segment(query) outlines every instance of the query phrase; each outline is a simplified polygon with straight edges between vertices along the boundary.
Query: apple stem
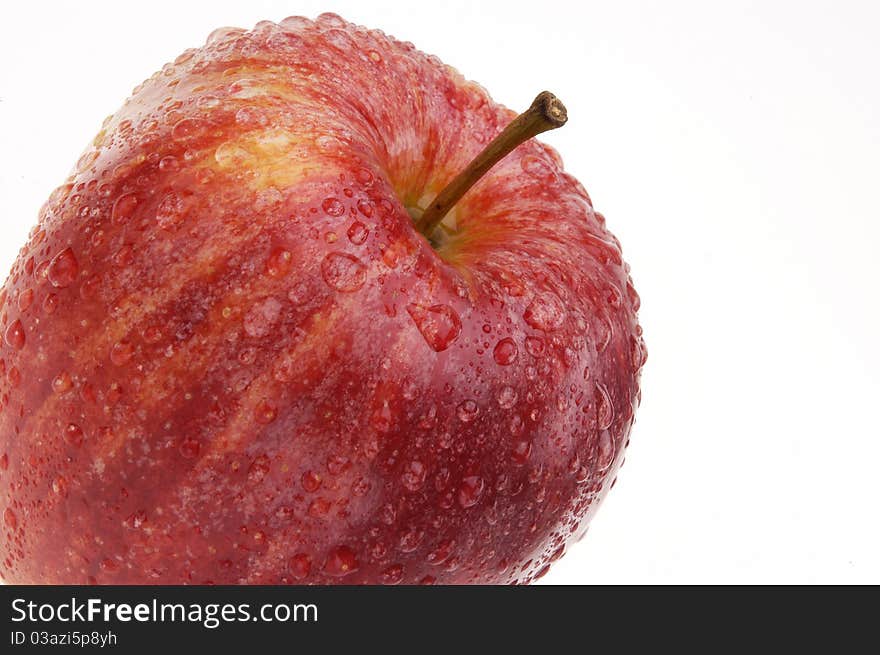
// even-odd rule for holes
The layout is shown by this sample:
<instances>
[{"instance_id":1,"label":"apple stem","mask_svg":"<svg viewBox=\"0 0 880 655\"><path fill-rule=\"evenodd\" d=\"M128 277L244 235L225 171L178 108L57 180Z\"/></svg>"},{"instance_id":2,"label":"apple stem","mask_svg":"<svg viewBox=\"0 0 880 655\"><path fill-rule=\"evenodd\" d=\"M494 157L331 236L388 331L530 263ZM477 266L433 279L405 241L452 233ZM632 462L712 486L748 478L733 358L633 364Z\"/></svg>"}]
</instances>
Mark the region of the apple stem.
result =
<instances>
[{"instance_id":1,"label":"apple stem","mask_svg":"<svg viewBox=\"0 0 880 655\"><path fill-rule=\"evenodd\" d=\"M521 144L539 134L563 126L567 120L567 112L562 102L551 93L544 91L537 96L529 109L518 116L471 161L469 165L442 190L416 223L417 230L430 239L446 215L465 194L496 164Z\"/></svg>"}]
</instances>

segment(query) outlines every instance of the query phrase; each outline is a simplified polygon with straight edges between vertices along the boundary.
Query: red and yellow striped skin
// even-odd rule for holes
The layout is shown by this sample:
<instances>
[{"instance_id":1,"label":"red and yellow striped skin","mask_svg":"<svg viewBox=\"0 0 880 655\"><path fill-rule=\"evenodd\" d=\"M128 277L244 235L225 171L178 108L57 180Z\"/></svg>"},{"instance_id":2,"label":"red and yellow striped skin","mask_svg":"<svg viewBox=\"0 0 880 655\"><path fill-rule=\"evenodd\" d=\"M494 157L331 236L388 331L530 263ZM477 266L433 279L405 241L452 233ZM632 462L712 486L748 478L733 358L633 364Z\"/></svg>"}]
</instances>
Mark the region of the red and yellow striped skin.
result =
<instances>
[{"instance_id":1,"label":"red and yellow striped skin","mask_svg":"<svg viewBox=\"0 0 880 655\"><path fill-rule=\"evenodd\" d=\"M325 14L315 22L297 18L244 30L218 30L201 49L188 51L142 85L104 127L67 182L51 195L0 296L0 507L3 511L0 574L7 583L197 584L356 583L509 583L531 581L580 536L621 465L639 395L637 379L646 354L637 321L638 300L616 242L579 183L564 172L557 153L534 141L520 147L479 182L448 217L456 232L436 250L415 230L408 210L428 202L514 115L456 72L405 44Z\"/></svg>"}]
</instances>

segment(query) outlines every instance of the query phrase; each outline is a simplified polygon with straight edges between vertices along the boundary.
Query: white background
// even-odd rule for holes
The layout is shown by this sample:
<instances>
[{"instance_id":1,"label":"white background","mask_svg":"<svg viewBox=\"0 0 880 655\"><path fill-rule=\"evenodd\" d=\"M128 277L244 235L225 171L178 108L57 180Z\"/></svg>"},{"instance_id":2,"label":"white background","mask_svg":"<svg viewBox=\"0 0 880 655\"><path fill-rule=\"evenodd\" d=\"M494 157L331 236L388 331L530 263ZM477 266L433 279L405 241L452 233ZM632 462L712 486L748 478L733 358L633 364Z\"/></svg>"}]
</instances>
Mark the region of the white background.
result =
<instances>
[{"instance_id":1,"label":"white background","mask_svg":"<svg viewBox=\"0 0 880 655\"><path fill-rule=\"evenodd\" d=\"M487 87L498 101L520 110L545 86L566 101L572 119L564 129L546 136L581 180L621 240L644 304L641 314L650 355L643 379L643 399L625 468L587 536L543 580L549 583L733 583L880 582L880 434L875 407L880 397L877 344L880 214L880 8L873 2L536 2L254 2L153 2L0 3L0 268L7 272L49 192L63 180L81 150L136 84L222 24L252 27L259 19L278 20L294 12L314 17L324 9L413 42Z\"/></svg>"}]
</instances>

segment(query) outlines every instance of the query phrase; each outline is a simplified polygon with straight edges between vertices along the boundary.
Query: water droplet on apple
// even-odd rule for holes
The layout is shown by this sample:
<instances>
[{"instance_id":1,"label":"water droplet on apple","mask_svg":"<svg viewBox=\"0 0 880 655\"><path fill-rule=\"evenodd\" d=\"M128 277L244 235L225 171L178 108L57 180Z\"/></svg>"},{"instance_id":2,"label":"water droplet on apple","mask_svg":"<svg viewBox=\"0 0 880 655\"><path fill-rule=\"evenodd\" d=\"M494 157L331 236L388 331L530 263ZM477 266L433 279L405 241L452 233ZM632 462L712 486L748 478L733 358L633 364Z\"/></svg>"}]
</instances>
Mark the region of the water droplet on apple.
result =
<instances>
[{"instance_id":1,"label":"water droplet on apple","mask_svg":"<svg viewBox=\"0 0 880 655\"><path fill-rule=\"evenodd\" d=\"M413 460L405 468L401 478L403 486L408 490L412 492L418 491L423 485L425 481L427 473L426 467L419 460Z\"/></svg>"},{"instance_id":2,"label":"water droplet on apple","mask_svg":"<svg viewBox=\"0 0 880 655\"><path fill-rule=\"evenodd\" d=\"M612 424L614 417L614 405L605 386L599 382L595 382L595 386L597 391L597 418L599 430L607 430Z\"/></svg>"},{"instance_id":3,"label":"water droplet on apple","mask_svg":"<svg viewBox=\"0 0 880 655\"><path fill-rule=\"evenodd\" d=\"M504 409L509 409L515 406L518 399L518 395L515 389L509 385L501 388L498 394L497 400L500 407Z\"/></svg>"},{"instance_id":4,"label":"water droplet on apple","mask_svg":"<svg viewBox=\"0 0 880 655\"><path fill-rule=\"evenodd\" d=\"M382 571L380 575L382 584L387 585L397 585L401 583L403 579L404 570L402 565L398 564L389 567Z\"/></svg>"},{"instance_id":5,"label":"water droplet on apple","mask_svg":"<svg viewBox=\"0 0 880 655\"><path fill-rule=\"evenodd\" d=\"M7 527L12 531L16 530L18 525L17 514L8 506L4 511L4 522Z\"/></svg>"},{"instance_id":6,"label":"water droplet on apple","mask_svg":"<svg viewBox=\"0 0 880 655\"><path fill-rule=\"evenodd\" d=\"M176 123L172 129L172 138L176 140L186 140L191 139L203 133L208 125L206 121L200 119L190 118L184 118Z\"/></svg>"},{"instance_id":7,"label":"water droplet on apple","mask_svg":"<svg viewBox=\"0 0 880 655\"><path fill-rule=\"evenodd\" d=\"M434 565L440 565L447 561L451 557L455 547L455 541L447 539L441 541L427 556L428 563Z\"/></svg>"},{"instance_id":8,"label":"water droplet on apple","mask_svg":"<svg viewBox=\"0 0 880 655\"><path fill-rule=\"evenodd\" d=\"M165 172L174 172L179 170L180 166L178 159L174 156L170 155L162 158L159 162L158 167L160 171Z\"/></svg>"},{"instance_id":9,"label":"water droplet on apple","mask_svg":"<svg viewBox=\"0 0 880 655\"><path fill-rule=\"evenodd\" d=\"M429 307L416 304L409 304L407 310L426 342L434 351L439 352L447 349L460 335L462 327L461 321L457 313L447 305L436 305Z\"/></svg>"},{"instance_id":10,"label":"water droplet on apple","mask_svg":"<svg viewBox=\"0 0 880 655\"><path fill-rule=\"evenodd\" d=\"M326 516L331 508L331 504L327 499L321 498L315 498L309 505L307 512L310 517L320 518Z\"/></svg>"},{"instance_id":11,"label":"water droplet on apple","mask_svg":"<svg viewBox=\"0 0 880 655\"><path fill-rule=\"evenodd\" d=\"M335 577L344 577L358 570L359 563L355 553L352 549L345 545L341 545L334 548L330 553L324 566L324 571L329 575Z\"/></svg>"},{"instance_id":12,"label":"water droplet on apple","mask_svg":"<svg viewBox=\"0 0 880 655\"><path fill-rule=\"evenodd\" d=\"M279 278L288 274L292 267L292 254L287 250L282 248L278 248L272 251L272 252L267 260L265 269L267 274L271 277Z\"/></svg>"},{"instance_id":13,"label":"water droplet on apple","mask_svg":"<svg viewBox=\"0 0 880 655\"><path fill-rule=\"evenodd\" d=\"M113 345L110 354L110 358L112 363L117 366L124 366L130 362L134 354L134 347L129 341L121 341Z\"/></svg>"},{"instance_id":14,"label":"water droplet on apple","mask_svg":"<svg viewBox=\"0 0 880 655\"><path fill-rule=\"evenodd\" d=\"M456 411L459 419L464 423L468 423L474 420L479 412L479 406L474 400L468 399L459 404Z\"/></svg>"},{"instance_id":15,"label":"water droplet on apple","mask_svg":"<svg viewBox=\"0 0 880 655\"><path fill-rule=\"evenodd\" d=\"M111 214L111 220L116 224L121 224L125 222L129 219L138 203L137 196L131 192L120 196L114 203Z\"/></svg>"},{"instance_id":16,"label":"water droplet on apple","mask_svg":"<svg viewBox=\"0 0 880 655\"><path fill-rule=\"evenodd\" d=\"M352 243L356 245L362 245L366 240L369 234L368 228L360 221L354 221L347 231L347 236Z\"/></svg>"},{"instance_id":17,"label":"water droplet on apple","mask_svg":"<svg viewBox=\"0 0 880 655\"><path fill-rule=\"evenodd\" d=\"M366 266L356 257L346 253L334 252L327 255L322 262L321 266L322 276L325 282L332 288L341 292L352 292L361 288L366 280Z\"/></svg>"},{"instance_id":18,"label":"water droplet on apple","mask_svg":"<svg viewBox=\"0 0 880 655\"><path fill-rule=\"evenodd\" d=\"M302 580L308 577L311 571L312 563L311 558L308 554L300 553L292 557L289 562L289 569L292 576L297 580Z\"/></svg>"},{"instance_id":19,"label":"water droplet on apple","mask_svg":"<svg viewBox=\"0 0 880 655\"><path fill-rule=\"evenodd\" d=\"M345 212L345 205L335 197L327 197L322 203L322 209L328 216L335 217L342 216Z\"/></svg>"},{"instance_id":20,"label":"water droplet on apple","mask_svg":"<svg viewBox=\"0 0 880 655\"><path fill-rule=\"evenodd\" d=\"M353 40L346 31L339 29L330 29L324 33L326 40L333 46L346 53L353 52L357 47Z\"/></svg>"},{"instance_id":21,"label":"water droplet on apple","mask_svg":"<svg viewBox=\"0 0 880 655\"><path fill-rule=\"evenodd\" d=\"M558 329L564 321L566 314L565 308L559 297L551 293L541 293L535 297L525 311L523 316L525 321L533 328L544 331L552 331Z\"/></svg>"},{"instance_id":22,"label":"water droplet on apple","mask_svg":"<svg viewBox=\"0 0 880 655\"><path fill-rule=\"evenodd\" d=\"M23 326L20 320L17 320L10 324L5 333L5 340L8 345L15 349L20 350L26 345L26 334Z\"/></svg>"},{"instance_id":23,"label":"water droplet on apple","mask_svg":"<svg viewBox=\"0 0 880 655\"><path fill-rule=\"evenodd\" d=\"M600 472L605 471L611 464L614 458L615 452L615 447L610 433L607 429L600 432L597 446L596 459L596 469Z\"/></svg>"},{"instance_id":24,"label":"water droplet on apple","mask_svg":"<svg viewBox=\"0 0 880 655\"><path fill-rule=\"evenodd\" d=\"M66 372L60 372L53 380L52 385L53 391L57 394L63 394L69 391L73 388L73 382L70 375Z\"/></svg>"},{"instance_id":25,"label":"water droplet on apple","mask_svg":"<svg viewBox=\"0 0 880 655\"><path fill-rule=\"evenodd\" d=\"M301 480L301 485L306 492L313 493L317 491L320 488L322 480L320 474L310 470L303 473Z\"/></svg>"},{"instance_id":26,"label":"water droplet on apple","mask_svg":"<svg viewBox=\"0 0 880 655\"><path fill-rule=\"evenodd\" d=\"M596 344L597 352L602 353L608 346L613 336L613 326L604 318L600 317L595 321L597 334L596 339Z\"/></svg>"},{"instance_id":27,"label":"water droplet on apple","mask_svg":"<svg viewBox=\"0 0 880 655\"><path fill-rule=\"evenodd\" d=\"M214 156L216 162L221 168L228 169L233 171L238 170L247 165L252 156L250 152L234 142L227 142L220 145L216 150ZM202 169L206 171L210 171L210 169ZM210 180L202 180L203 183Z\"/></svg>"},{"instance_id":28,"label":"water droplet on apple","mask_svg":"<svg viewBox=\"0 0 880 655\"><path fill-rule=\"evenodd\" d=\"M513 339L509 338L504 338L497 343L493 351L493 357L496 363L501 366L505 366L509 365L515 361L518 353L518 349Z\"/></svg>"},{"instance_id":29,"label":"water droplet on apple","mask_svg":"<svg viewBox=\"0 0 880 655\"><path fill-rule=\"evenodd\" d=\"M77 447L82 445L84 438L84 432L78 425L71 423L66 426L63 432L63 436L65 441L72 446Z\"/></svg>"},{"instance_id":30,"label":"water droplet on apple","mask_svg":"<svg viewBox=\"0 0 880 655\"><path fill-rule=\"evenodd\" d=\"M520 440L515 443L512 451L511 458L516 465L524 465L527 461L531 453L532 445L530 441L524 440Z\"/></svg>"},{"instance_id":31,"label":"water droplet on apple","mask_svg":"<svg viewBox=\"0 0 880 655\"><path fill-rule=\"evenodd\" d=\"M264 425L268 425L274 422L277 417L277 408L271 403L265 400L259 402L256 407L254 416L257 423Z\"/></svg>"},{"instance_id":32,"label":"water droplet on apple","mask_svg":"<svg viewBox=\"0 0 880 655\"><path fill-rule=\"evenodd\" d=\"M55 256L49 265L47 275L49 280L53 287L58 288L65 288L71 285L77 279L79 272L79 265L77 260L71 249L67 248Z\"/></svg>"},{"instance_id":33,"label":"water droplet on apple","mask_svg":"<svg viewBox=\"0 0 880 655\"><path fill-rule=\"evenodd\" d=\"M355 170L354 175L358 183L365 187L368 187L372 185L374 181L374 175L368 168L360 167Z\"/></svg>"},{"instance_id":34,"label":"water droplet on apple","mask_svg":"<svg viewBox=\"0 0 880 655\"><path fill-rule=\"evenodd\" d=\"M544 341L539 337L530 336L526 338L525 343L526 351L534 357L539 357L543 354L545 347Z\"/></svg>"},{"instance_id":35,"label":"water droplet on apple","mask_svg":"<svg viewBox=\"0 0 880 655\"><path fill-rule=\"evenodd\" d=\"M479 502L483 495L485 486L484 480L478 476L468 476L463 479L458 491L458 501L460 506L466 509L474 506Z\"/></svg>"},{"instance_id":36,"label":"water droplet on apple","mask_svg":"<svg viewBox=\"0 0 880 655\"><path fill-rule=\"evenodd\" d=\"M32 306L34 298L34 291L29 288L22 291L19 296L18 301L18 308L20 312L25 313Z\"/></svg>"},{"instance_id":37,"label":"water droplet on apple","mask_svg":"<svg viewBox=\"0 0 880 655\"><path fill-rule=\"evenodd\" d=\"M179 447L179 451L182 456L187 459L194 459L199 455L200 449L200 443L197 439L189 437L191 438L185 438L181 443Z\"/></svg>"},{"instance_id":38,"label":"water droplet on apple","mask_svg":"<svg viewBox=\"0 0 880 655\"><path fill-rule=\"evenodd\" d=\"M167 230L172 230L179 226L184 220L184 205L182 200L176 192L169 192L161 200L157 208L155 218L160 228Z\"/></svg>"},{"instance_id":39,"label":"water droplet on apple","mask_svg":"<svg viewBox=\"0 0 880 655\"><path fill-rule=\"evenodd\" d=\"M326 29L333 28L342 28L346 26L345 20L337 14L330 12L324 12L317 17L315 21L316 25Z\"/></svg>"}]
</instances>

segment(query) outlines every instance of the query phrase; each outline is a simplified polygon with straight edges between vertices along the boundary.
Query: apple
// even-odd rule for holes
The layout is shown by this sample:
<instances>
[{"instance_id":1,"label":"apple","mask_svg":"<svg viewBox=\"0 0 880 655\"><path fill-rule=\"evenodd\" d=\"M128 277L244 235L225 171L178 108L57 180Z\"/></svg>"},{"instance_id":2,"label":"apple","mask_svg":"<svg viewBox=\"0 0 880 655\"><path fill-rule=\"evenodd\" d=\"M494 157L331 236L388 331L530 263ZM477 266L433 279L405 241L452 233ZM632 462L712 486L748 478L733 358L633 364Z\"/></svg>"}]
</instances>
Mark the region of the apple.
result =
<instances>
[{"instance_id":1,"label":"apple","mask_svg":"<svg viewBox=\"0 0 880 655\"><path fill-rule=\"evenodd\" d=\"M616 239L554 150L528 137L565 121L563 105L546 93L519 119L450 67L404 43L325 13L313 22L299 17L242 29L217 29L200 49L188 50L141 85L101 130L64 184L50 196L0 295L0 511L3 515L0 572L7 583L192 584L526 583L542 575L583 532L621 467L639 397L639 373L647 356L637 319L639 303Z\"/></svg>"}]
</instances>

